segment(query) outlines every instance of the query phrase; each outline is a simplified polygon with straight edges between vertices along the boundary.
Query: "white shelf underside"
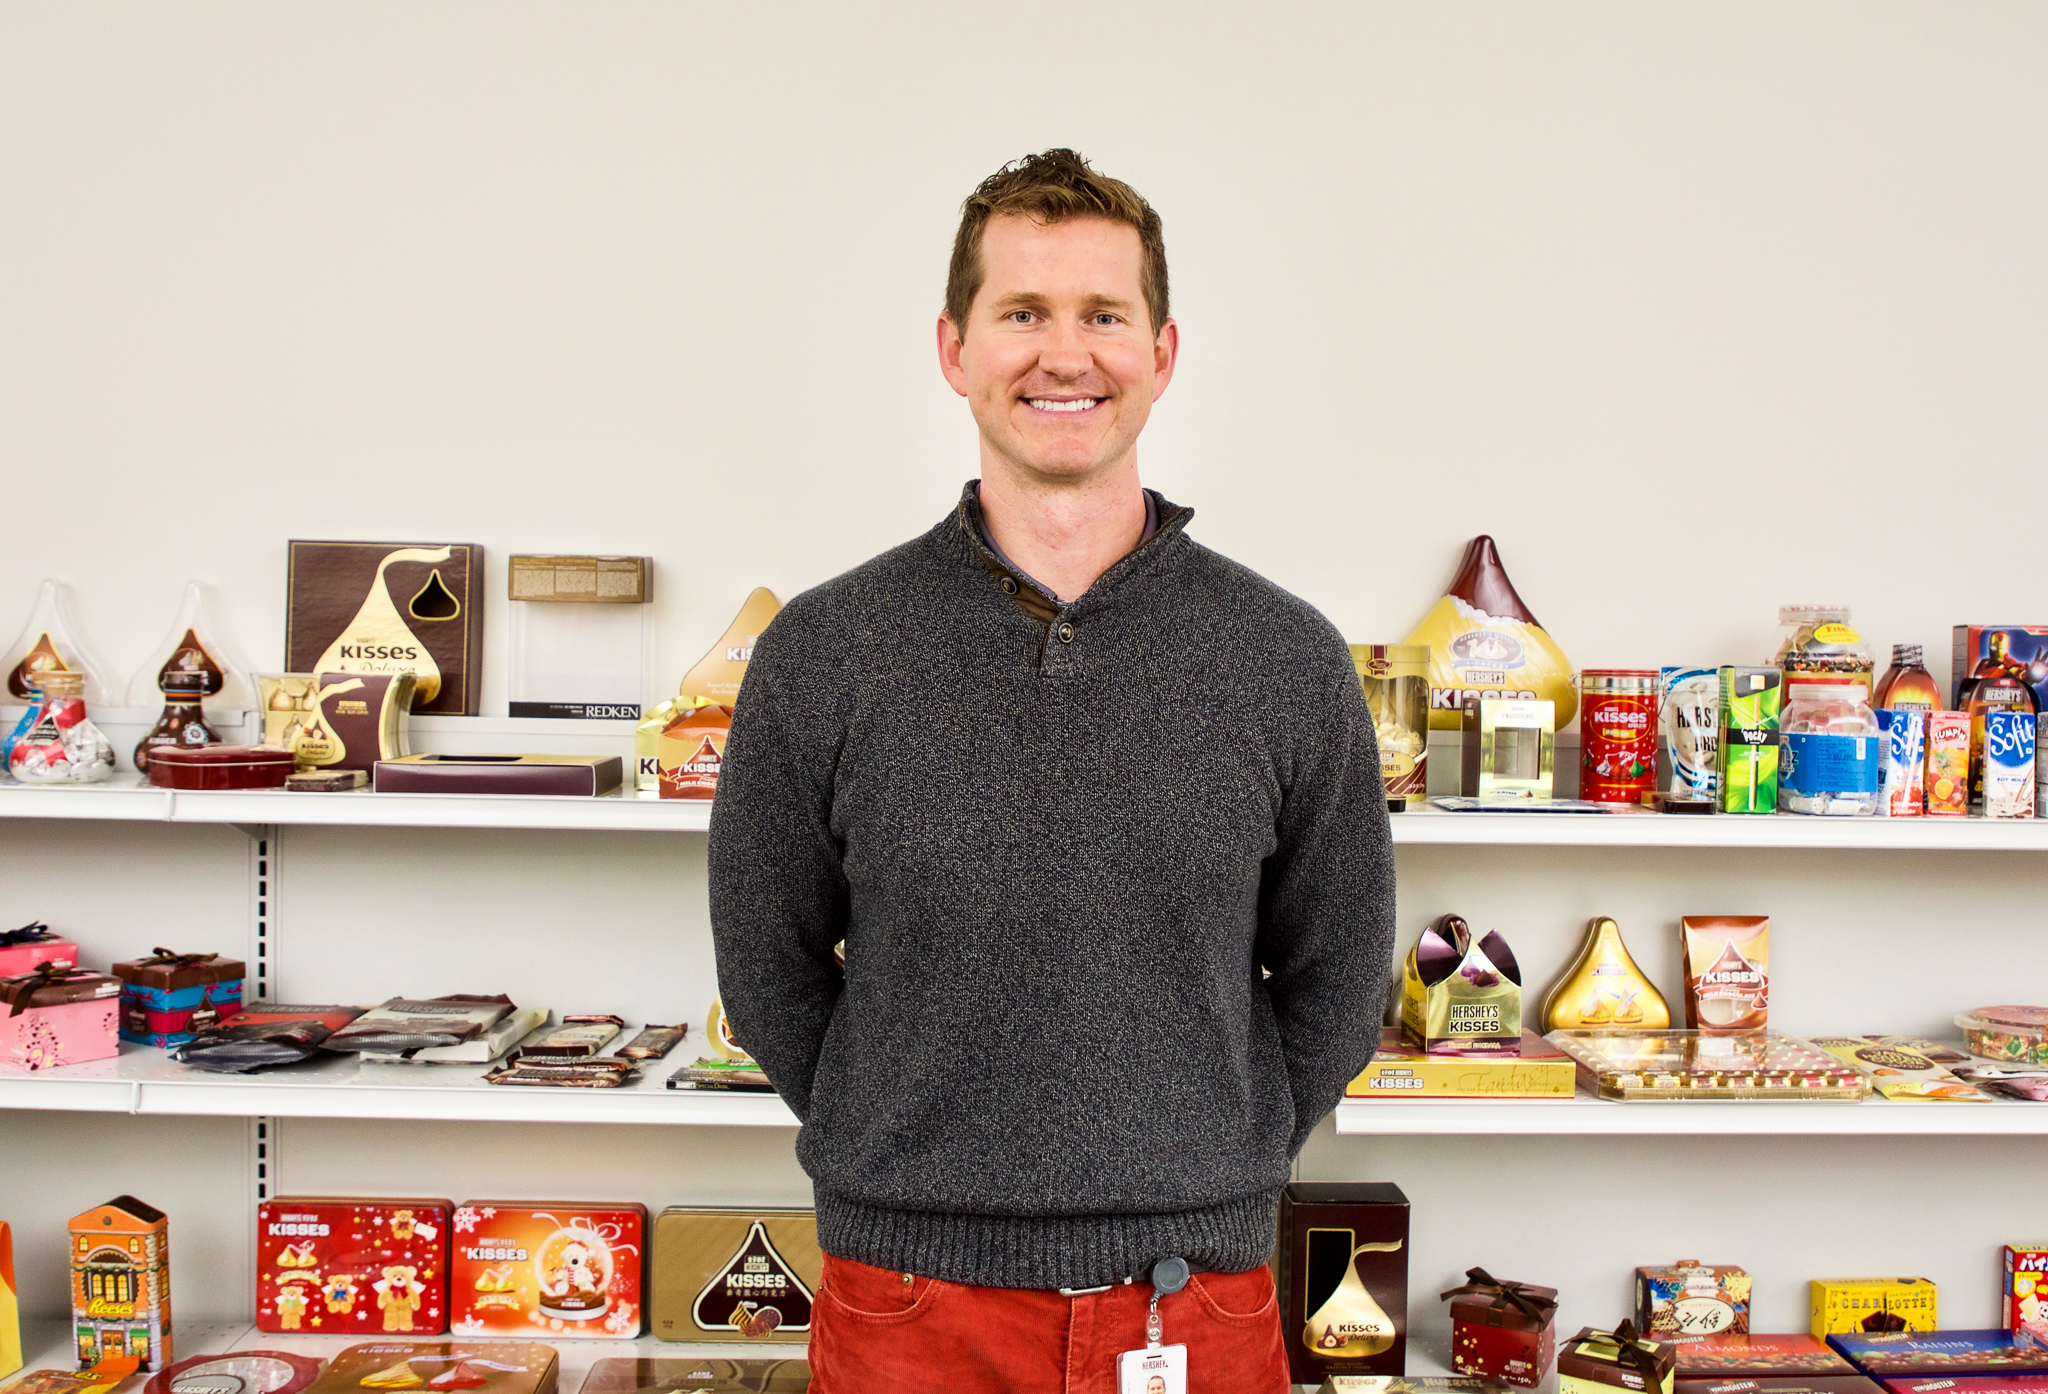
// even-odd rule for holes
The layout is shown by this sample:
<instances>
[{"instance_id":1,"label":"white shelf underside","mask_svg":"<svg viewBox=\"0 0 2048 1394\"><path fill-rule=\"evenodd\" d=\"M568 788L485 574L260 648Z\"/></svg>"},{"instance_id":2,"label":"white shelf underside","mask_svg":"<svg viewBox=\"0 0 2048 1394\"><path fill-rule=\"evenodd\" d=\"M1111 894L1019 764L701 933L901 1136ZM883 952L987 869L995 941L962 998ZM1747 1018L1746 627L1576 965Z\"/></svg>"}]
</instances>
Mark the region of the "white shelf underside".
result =
<instances>
[{"instance_id":1,"label":"white shelf underside","mask_svg":"<svg viewBox=\"0 0 2048 1394\"><path fill-rule=\"evenodd\" d=\"M664 1078L687 1061L688 1046L646 1068L639 1083L615 1090L486 1085L476 1065L364 1065L345 1055L244 1076L210 1073L179 1065L158 1049L125 1043L116 1058L32 1073L0 1069L0 1109L196 1116L732 1126L796 1127L796 1119L778 1097L763 1093L667 1090Z\"/></svg>"},{"instance_id":2,"label":"white shelf underside","mask_svg":"<svg viewBox=\"0 0 2048 1394\"><path fill-rule=\"evenodd\" d=\"M623 790L599 797L349 793L325 794L281 791L172 791L141 784L134 774L122 774L105 784L73 787L0 784L0 817L100 820L222 825L349 826L668 832L704 833L710 826L710 801L664 800ZM1872 850L2048 850L2048 820L1991 821L1979 818L1854 819L1794 816L1472 813L1419 810L1392 815L1393 841L1402 846L1577 846L1582 847Z\"/></svg>"},{"instance_id":3,"label":"white shelf underside","mask_svg":"<svg viewBox=\"0 0 2048 1394\"><path fill-rule=\"evenodd\" d=\"M774 1095L667 1090L662 1080L675 1064L658 1061L637 1085L615 1090L551 1089L486 1085L477 1066L366 1066L347 1056L248 1076L219 1075L188 1069L152 1048L124 1044L118 1058L32 1074L0 1071L0 1109L229 1117L322 1118L792 1128L797 1120ZM2048 1134L2048 1106L2010 1100L1988 1103L1898 1102L1613 1102L1583 1096L1570 1100L1346 1100L1335 1112L1339 1135L1676 1135L2011 1136Z\"/></svg>"}]
</instances>

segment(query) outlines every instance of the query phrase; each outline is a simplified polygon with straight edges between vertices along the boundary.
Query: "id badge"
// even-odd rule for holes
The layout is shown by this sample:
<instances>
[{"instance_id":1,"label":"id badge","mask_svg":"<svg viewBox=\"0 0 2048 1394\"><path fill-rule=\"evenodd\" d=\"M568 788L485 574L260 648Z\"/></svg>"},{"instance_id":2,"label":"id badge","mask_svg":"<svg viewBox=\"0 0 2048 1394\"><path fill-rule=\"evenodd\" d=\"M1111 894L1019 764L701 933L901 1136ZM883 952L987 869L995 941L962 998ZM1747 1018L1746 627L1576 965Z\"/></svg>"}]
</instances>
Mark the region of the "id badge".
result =
<instances>
[{"instance_id":1,"label":"id badge","mask_svg":"<svg viewBox=\"0 0 2048 1394\"><path fill-rule=\"evenodd\" d=\"M1187 1352L1184 1344L1123 1352L1118 1358L1118 1394L1187 1394Z\"/></svg>"}]
</instances>

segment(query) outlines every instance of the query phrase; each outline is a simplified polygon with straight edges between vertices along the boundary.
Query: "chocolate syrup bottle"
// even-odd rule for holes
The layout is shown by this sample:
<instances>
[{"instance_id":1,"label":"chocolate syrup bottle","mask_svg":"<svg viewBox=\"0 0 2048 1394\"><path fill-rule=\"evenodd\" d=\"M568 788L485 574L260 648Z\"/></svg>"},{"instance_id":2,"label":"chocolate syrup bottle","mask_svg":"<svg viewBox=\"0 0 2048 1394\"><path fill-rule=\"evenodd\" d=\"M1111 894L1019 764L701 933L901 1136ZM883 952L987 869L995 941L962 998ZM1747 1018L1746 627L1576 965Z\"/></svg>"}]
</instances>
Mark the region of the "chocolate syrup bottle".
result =
<instances>
[{"instance_id":1,"label":"chocolate syrup bottle","mask_svg":"<svg viewBox=\"0 0 2048 1394\"><path fill-rule=\"evenodd\" d=\"M1931 711L1941 709L1939 688L1924 664L1923 646L1910 644L1894 644L1891 665L1879 681L1871 706L1882 709Z\"/></svg>"}]
</instances>

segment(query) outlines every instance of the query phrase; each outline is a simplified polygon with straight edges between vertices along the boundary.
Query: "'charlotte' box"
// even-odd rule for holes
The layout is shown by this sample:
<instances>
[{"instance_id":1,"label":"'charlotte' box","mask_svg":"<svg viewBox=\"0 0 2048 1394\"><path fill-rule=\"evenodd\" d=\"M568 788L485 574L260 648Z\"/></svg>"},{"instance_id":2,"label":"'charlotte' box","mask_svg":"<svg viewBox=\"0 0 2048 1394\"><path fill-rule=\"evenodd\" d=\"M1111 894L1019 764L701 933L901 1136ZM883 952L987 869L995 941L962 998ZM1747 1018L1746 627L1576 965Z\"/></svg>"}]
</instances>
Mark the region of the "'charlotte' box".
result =
<instances>
[{"instance_id":1,"label":"'charlotte' box","mask_svg":"<svg viewBox=\"0 0 2048 1394\"><path fill-rule=\"evenodd\" d=\"M121 981L120 1038L140 1044L164 1048L176 1047L213 1028L241 1008L246 965L215 953L179 954L158 947L149 958L114 963L113 975Z\"/></svg>"},{"instance_id":2,"label":"'charlotte' box","mask_svg":"<svg viewBox=\"0 0 2048 1394\"><path fill-rule=\"evenodd\" d=\"M1933 1281L1919 1276L1851 1279L1816 1279L1811 1282L1811 1331L1818 1338L1837 1332L1925 1331L1937 1329L1937 1287Z\"/></svg>"},{"instance_id":3,"label":"'charlotte' box","mask_svg":"<svg viewBox=\"0 0 2048 1394\"><path fill-rule=\"evenodd\" d=\"M619 1203L471 1201L456 1208L450 1270L451 1333L455 1335L510 1334L629 1339L640 1335L645 1206Z\"/></svg>"},{"instance_id":4,"label":"'charlotte' box","mask_svg":"<svg viewBox=\"0 0 2048 1394\"><path fill-rule=\"evenodd\" d=\"M824 1278L814 1211L806 1209L762 1210L669 1208L654 1220L650 1312L653 1334L666 1341L803 1343L810 1335L813 1300Z\"/></svg>"},{"instance_id":5,"label":"'charlotte' box","mask_svg":"<svg viewBox=\"0 0 2048 1394\"><path fill-rule=\"evenodd\" d=\"M78 969L64 969L48 962L32 973L0 981L0 1068L33 1071L117 1056L118 982L112 978Z\"/></svg>"},{"instance_id":6,"label":"'charlotte' box","mask_svg":"<svg viewBox=\"0 0 2048 1394\"><path fill-rule=\"evenodd\" d=\"M1288 1351L1292 1380L1311 1384L1333 1374L1398 1376L1404 1373L1407 1304L1409 1204L1400 1187L1387 1183L1296 1183L1282 1190L1274 1264L1281 1305L1282 1336Z\"/></svg>"},{"instance_id":7,"label":"'charlotte' box","mask_svg":"<svg viewBox=\"0 0 2048 1394\"><path fill-rule=\"evenodd\" d=\"M329 1335L438 1334L446 1330L450 1202L444 1199L394 1199L283 1197L258 1204L257 1329L268 1333L301 1332Z\"/></svg>"}]
</instances>

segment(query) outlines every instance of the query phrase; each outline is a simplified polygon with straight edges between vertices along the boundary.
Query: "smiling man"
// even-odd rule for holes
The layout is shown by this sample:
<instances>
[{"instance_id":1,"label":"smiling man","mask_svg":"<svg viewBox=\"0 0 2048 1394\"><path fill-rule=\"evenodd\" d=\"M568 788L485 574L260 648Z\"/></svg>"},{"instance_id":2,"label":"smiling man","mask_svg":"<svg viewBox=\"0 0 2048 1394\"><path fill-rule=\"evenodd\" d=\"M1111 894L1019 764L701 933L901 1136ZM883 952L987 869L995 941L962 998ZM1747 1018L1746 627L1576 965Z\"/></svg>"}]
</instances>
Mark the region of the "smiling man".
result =
<instances>
[{"instance_id":1,"label":"smiling man","mask_svg":"<svg viewBox=\"0 0 2048 1394\"><path fill-rule=\"evenodd\" d=\"M1391 950L1394 874L1372 725L1343 642L1313 608L1187 537L1192 512L1141 486L1135 444L1179 356L1159 215L1133 190L1060 149L1008 165L966 200L937 331L940 367L979 427L980 476L931 532L793 600L755 646L711 823L711 902L723 1002L740 1037L803 1123L797 1154L813 1180L826 1278L811 1318L814 1391L1141 1394L1162 1357L1123 1359L1157 1339L1194 1391L1282 1391L1287 1376L1269 1257L1278 1195L1298 1149L1375 1047Z\"/></svg>"}]
</instances>

